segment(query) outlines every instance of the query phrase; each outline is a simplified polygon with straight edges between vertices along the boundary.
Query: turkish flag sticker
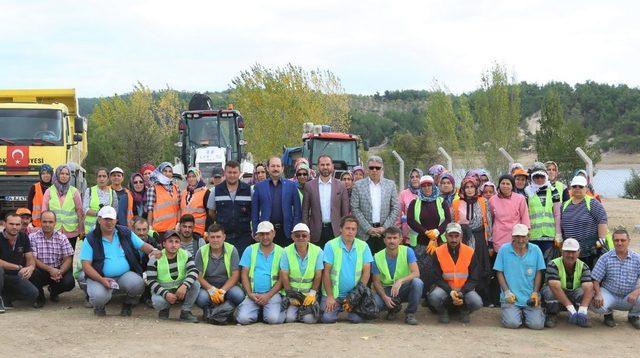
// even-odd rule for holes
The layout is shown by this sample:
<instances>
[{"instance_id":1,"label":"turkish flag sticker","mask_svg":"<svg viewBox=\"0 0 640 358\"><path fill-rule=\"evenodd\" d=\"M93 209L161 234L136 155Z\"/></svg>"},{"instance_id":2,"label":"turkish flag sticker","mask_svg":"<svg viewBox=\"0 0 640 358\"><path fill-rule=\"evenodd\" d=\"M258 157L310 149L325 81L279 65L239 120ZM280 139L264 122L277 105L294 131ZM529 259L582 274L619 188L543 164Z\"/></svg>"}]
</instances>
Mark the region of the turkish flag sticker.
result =
<instances>
[{"instance_id":1,"label":"turkish flag sticker","mask_svg":"<svg viewBox=\"0 0 640 358\"><path fill-rule=\"evenodd\" d=\"M7 168L25 168L29 166L29 146L7 146Z\"/></svg>"}]
</instances>

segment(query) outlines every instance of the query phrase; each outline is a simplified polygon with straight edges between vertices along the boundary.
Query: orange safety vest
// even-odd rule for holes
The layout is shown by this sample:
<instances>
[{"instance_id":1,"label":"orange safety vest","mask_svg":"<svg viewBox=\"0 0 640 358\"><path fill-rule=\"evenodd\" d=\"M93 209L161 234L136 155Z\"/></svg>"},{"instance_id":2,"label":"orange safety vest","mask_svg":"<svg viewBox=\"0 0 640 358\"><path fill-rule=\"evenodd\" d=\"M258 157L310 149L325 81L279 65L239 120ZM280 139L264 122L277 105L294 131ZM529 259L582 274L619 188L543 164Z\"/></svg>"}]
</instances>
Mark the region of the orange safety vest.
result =
<instances>
[{"instance_id":1,"label":"orange safety vest","mask_svg":"<svg viewBox=\"0 0 640 358\"><path fill-rule=\"evenodd\" d=\"M482 222L484 229L484 236L487 240L489 236L489 227L487 209L487 201L484 197L480 197L477 199L480 206L482 214ZM459 223L460 215L459 208L461 199L455 199L452 203L452 214L454 222Z\"/></svg>"},{"instance_id":2,"label":"orange safety vest","mask_svg":"<svg viewBox=\"0 0 640 358\"><path fill-rule=\"evenodd\" d=\"M42 183L38 182L34 184L35 190L35 194L32 203L32 223L34 227L41 227L41 216L43 200L43 193L41 184Z\"/></svg>"},{"instance_id":3,"label":"orange safety vest","mask_svg":"<svg viewBox=\"0 0 640 358\"><path fill-rule=\"evenodd\" d=\"M459 247L459 252L457 262L454 263L448 249L448 245L442 245L436 249L436 256L443 272L443 278L449 285L453 289L461 289L467 281L469 274L468 270L473 256L474 250L470 247L460 242Z\"/></svg>"},{"instance_id":4,"label":"orange safety vest","mask_svg":"<svg viewBox=\"0 0 640 358\"><path fill-rule=\"evenodd\" d=\"M179 211L180 207L178 193L178 189L176 185L172 183L172 192L171 196L163 185L155 184L156 200L153 209L153 230L160 232L164 232L168 230L174 230L178 220Z\"/></svg>"},{"instance_id":5,"label":"orange safety vest","mask_svg":"<svg viewBox=\"0 0 640 358\"><path fill-rule=\"evenodd\" d=\"M203 202L206 192L206 188L201 187L193 193L188 204L186 200L188 192L186 190L182 192L181 197L180 205L181 211L181 216L187 214L193 215L195 220L194 231L204 237L206 217L206 210Z\"/></svg>"},{"instance_id":6,"label":"orange safety vest","mask_svg":"<svg viewBox=\"0 0 640 358\"><path fill-rule=\"evenodd\" d=\"M134 215L133 214L133 198L132 194L130 190L126 188L124 188L124 189L127 194L127 204L128 202L127 209L127 225L131 224Z\"/></svg>"}]
</instances>

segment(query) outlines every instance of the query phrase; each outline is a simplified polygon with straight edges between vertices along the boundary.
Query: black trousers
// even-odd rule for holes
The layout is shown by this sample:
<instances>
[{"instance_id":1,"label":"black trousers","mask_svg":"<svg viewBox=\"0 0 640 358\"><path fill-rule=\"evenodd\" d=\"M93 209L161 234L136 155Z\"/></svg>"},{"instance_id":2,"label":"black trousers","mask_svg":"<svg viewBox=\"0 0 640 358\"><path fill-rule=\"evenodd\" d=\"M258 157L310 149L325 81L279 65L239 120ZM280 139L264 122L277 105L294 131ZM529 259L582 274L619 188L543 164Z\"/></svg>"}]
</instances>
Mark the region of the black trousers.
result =
<instances>
[{"instance_id":1,"label":"black trousers","mask_svg":"<svg viewBox=\"0 0 640 358\"><path fill-rule=\"evenodd\" d=\"M285 247L292 243L292 240L288 238L287 237L284 232L284 228L282 224L274 224L275 228L275 234L274 243L284 248Z\"/></svg>"},{"instance_id":2,"label":"black trousers","mask_svg":"<svg viewBox=\"0 0 640 358\"><path fill-rule=\"evenodd\" d=\"M226 241L234 246L237 250L240 257L241 257L245 249L251 245L256 242L252 237L250 232L248 233L238 235L234 234L230 235L227 235Z\"/></svg>"},{"instance_id":3,"label":"black trousers","mask_svg":"<svg viewBox=\"0 0 640 358\"><path fill-rule=\"evenodd\" d=\"M67 270L60 281L55 281L51 279L49 273L37 267L30 279L31 282L35 285L39 292L40 298L44 297L44 286L48 286L51 294L59 294L70 291L75 287L75 281L72 273L72 269Z\"/></svg>"},{"instance_id":4,"label":"black trousers","mask_svg":"<svg viewBox=\"0 0 640 358\"><path fill-rule=\"evenodd\" d=\"M0 293L5 300L5 304L14 300L24 300L31 304L37 300L38 294L38 289L28 280L23 279L17 274L5 274L4 268L0 267Z\"/></svg>"},{"instance_id":5,"label":"black trousers","mask_svg":"<svg viewBox=\"0 0 640 358\"><path fill-rule=\"evenodd\" d=\"M333 231L332 225L333 224L329 223L327 224L323 224L321 232L320 240L316 243L320 248L324 250L324 247L327 242L335 238Z\"/></svg>"}]
</instances>

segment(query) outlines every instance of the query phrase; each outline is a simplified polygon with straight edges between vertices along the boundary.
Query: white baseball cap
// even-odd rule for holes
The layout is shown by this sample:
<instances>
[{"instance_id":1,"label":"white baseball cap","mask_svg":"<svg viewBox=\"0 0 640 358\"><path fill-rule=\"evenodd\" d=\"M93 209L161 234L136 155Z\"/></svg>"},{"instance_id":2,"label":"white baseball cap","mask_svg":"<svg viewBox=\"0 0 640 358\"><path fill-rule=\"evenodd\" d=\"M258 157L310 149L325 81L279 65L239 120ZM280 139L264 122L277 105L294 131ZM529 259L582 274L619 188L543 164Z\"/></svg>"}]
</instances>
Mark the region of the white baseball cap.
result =
<instances>
[{"instance_id":1,"label":"white baseball cap","mask_svg":"<svg viewBox=\"0 0 640 358\"><path fill-rule=\"evenodd\" d=\"M116 219L117 215L116 211L113 207L109 206L103 206L98 212L97 216L104 219Z\"/></svg>"},{"instance_id":2,"label":"white baseball cap","mask_svg":"<svg viewBox=\"0 0 640 358\"><path fill-rule=\"evenodd\" d=\"M567 238L569 239L564 240L562 247L563 252L564 251L578 251L580 248L579 242L575 239L571 238Z\"/></svg>"},{"instance_id":3,"label":"white baseball cap","mask_svg":"<svg viewBox=\"0 0 640 358\"><path fill-rule=\"evenodd\" d=\"M275 231L273 224L268 221L263 221L259 223L259 224L256 231L258 233L268 233L272 231Z\"/></svg>"},{"instance_id":4,"label":"white baseball cap","mask_svg":"<svg viewBox=\"0 0 640 358\"><path fill-rule=\"evenodd\" d=\"M446 233L457 233L462 234L462 229L460 224L454 222L450 222L446 227Z\"/></svg>"},{"instance_id":5,"label":"white baseball cap","mask_svg":"<svg viewBox=\"0 0 640 358\"><path fill-rule=\"evenodd\" d=\"M124 171L119 167L114 167L110 172L110 174L117 173L125 174L124 173Z\"/></svg>"},{"instance_id":6,"label":"white baseball cap","mask_svg":"<svg viewBox=\"0 0 640 358\"><path fill-rule=\"evenodd\" d=\"M580 175L578 175L573 178L570 184L570 187L573 187L574 185L583 186L583 187L587 186L587 179L584 177Z\"/></svg>"},{"instance_id":7,"label":"white baseball cap","mask_svg":"<svg viewBox=\"0 0 640 358\"><path fill-rule=\"evenodd\" d=\"M529 229L526 225L522 224L515 224L512 230L512 236L527 236L529 231Z\"/></svg>"},{"instance_id":8,"label":"white baseball cap","mask_svg":"<svg viewBox=\"0 0 640 358\"><path fill-rule=\"evenodd\" d=\"M433 184L434 182L434 180L432 176L428 175L425 175L420 178L420 185L422 186L424 184L429 183Z\"/></svg>"},{"instance_id":9,"label":"white baseball cap","mask_svg":"<svg viewBox=\"0 0 640 358\"><path fill-rule=\"evenodd\" d=\"M309 228L306 224L302 223L299 223L295 225L292 231L293 232L297 232L301 231L303 232L310 233L310 229Z\"/></svg>"}]
</instances>

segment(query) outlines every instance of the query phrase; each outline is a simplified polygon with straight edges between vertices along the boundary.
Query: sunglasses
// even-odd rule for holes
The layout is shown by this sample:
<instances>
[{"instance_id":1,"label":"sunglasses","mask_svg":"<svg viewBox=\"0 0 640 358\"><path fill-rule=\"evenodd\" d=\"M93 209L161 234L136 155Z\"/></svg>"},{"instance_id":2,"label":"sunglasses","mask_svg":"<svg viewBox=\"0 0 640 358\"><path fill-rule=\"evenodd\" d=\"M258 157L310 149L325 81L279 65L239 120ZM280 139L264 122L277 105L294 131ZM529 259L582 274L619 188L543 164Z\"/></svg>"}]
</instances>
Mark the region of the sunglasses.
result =
<instances>
[{"instance_id":1,"label":"sunglasses","mask_svg":"<svg viewBox=\"0 0 640 358\"><path fill-rule=\"evenodd\" d=\"M142 181L134 181L133 184L144 184L144 182Z\"/></svg>"},{"instance_id":2,"label":"sunglasses","mask_svg":"<svg viewBox=\"0 0 640 358\"><path fill-rule=\"evenodd\" d=\"M307 235L303 233L300 233L292 235L295 237L293 238L305 238L306 236Z\"/></svg>"},{"instance_id":3,"label":"sunglasses","mask_svg":"<svg viewBox=\"0 0 640 358\"><path fill-rule=\"evenodd\" d=\"M304 177L308 176L308 173L297 173L296 176L299 177Z\"/></svg>"},{"instance_id":4,"label":"sunglasses","mask_svg":"<svg viewBox=\"0 0 640 358\"><path fill-rule=\"evenodd\" d=\"M369 166L368 169L372 171L375 170L380 170L383 168L381 167L373 166Z\"/></svg>"},{"instance_id":5,"label":"sunglasses","mask_svg":"<svg viewBox=\"0 0 640 358\"><path fill-rule=\"evenodd\" d=\"M585 187L583 186L579 185L575 185L571 187L574 189L577 188L582 189Z\"/></svg>"}]
</instances>

